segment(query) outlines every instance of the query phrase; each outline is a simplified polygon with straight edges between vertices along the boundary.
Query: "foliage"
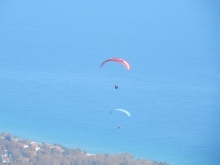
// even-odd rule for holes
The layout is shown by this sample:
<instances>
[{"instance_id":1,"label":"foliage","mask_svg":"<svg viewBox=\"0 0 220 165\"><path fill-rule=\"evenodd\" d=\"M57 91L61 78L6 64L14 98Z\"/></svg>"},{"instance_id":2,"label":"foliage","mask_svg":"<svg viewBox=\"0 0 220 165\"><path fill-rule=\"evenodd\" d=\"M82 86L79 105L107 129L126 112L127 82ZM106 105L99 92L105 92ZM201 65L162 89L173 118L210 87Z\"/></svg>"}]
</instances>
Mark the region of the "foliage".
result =
<instances>
[{"instance_id":1,"label":"foliage","mask_svg":"<svg viewBox=\"0 0 220 165\"><path fill-rule=\"evenodd\" d=\"M20 140L16 137L13 137L9 134L4 132L0 134L0 162L7 163L7 165L43 165L47 164L54 165L169 165L165 161L164 163L155 161L156 162L150 162L144 159L140 160L141 159L135 160L134 156L129 153L118 154L114 155L104 154L90 154L85 151L83 151L79 148L75 149L69 149L62 146L58 144L51 145L46 143L41 143L31 142L28 140Z\"/></svg>"}]
</instances>

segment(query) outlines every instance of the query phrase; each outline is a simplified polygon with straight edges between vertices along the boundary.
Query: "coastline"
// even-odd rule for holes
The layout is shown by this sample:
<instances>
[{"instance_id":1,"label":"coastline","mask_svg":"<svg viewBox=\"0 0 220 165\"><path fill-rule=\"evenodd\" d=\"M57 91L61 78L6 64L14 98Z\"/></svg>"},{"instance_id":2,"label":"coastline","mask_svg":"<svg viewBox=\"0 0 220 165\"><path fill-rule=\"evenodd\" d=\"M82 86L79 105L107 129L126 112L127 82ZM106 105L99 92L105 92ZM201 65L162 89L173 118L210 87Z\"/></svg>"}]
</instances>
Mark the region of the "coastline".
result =
<instances>
[{"instance_id":1,"label":"coastline","mask_svg":"<svg viewBox=\"0 0 220 165\"><path fill-rule=\"evenodd\" d=\"M66 164L73 163L79 165L87 164L91 162L95 162L99 164L101 162L108 165L113 164L120 164L124 162L128 162L125 164L139 165L140 163L144 165L170 165L166 162L156 162L158 161L151 162L145 159L139 160L141 159L134 159L133 155L129 153L125 153L113 155L105 154L96 154L88 153L84 150L83 152L80 148L74 149L69 149L58 144L52 144L42 142L42 143L26 140L28 139L20 139L16 136L12 136L11 134L4 132L0 133L0 141L1 153L0 162L4 163L8 163L12 162L20 165L21 164L35 163L40 164L51 163L49 164L59 163L63 165L68 165Z\"/></svg>"}]
</instances>

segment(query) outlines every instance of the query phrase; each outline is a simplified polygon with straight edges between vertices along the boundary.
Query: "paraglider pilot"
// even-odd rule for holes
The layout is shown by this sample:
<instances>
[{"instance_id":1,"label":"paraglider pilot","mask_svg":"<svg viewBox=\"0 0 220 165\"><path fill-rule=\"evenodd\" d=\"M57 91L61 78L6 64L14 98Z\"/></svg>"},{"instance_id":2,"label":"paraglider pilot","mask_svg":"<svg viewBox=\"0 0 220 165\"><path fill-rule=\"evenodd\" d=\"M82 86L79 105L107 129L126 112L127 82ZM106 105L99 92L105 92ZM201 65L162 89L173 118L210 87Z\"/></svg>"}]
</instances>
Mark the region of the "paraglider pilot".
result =
<instances>
[{"instance_id":1,"label":"paraglider pilot","mask_svg":"<svg viewBox=\"0 0 220 165\"><path fill-rule=\"evenodd\" d=\"M115 85L115 89L118 89L118 85L116 83Z\"/></svg>"}]
</instances>

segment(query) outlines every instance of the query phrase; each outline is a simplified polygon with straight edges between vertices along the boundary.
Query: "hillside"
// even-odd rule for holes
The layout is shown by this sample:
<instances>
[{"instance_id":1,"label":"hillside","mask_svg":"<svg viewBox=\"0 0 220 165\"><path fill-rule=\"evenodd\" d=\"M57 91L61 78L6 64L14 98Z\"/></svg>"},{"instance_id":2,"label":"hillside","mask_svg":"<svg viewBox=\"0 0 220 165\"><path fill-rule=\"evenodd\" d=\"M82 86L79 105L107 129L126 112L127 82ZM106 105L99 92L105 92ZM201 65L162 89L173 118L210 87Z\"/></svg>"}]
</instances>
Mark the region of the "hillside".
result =
<instances>
[{"instance_id":1,"label":"hillside","mask_svg":"<svg viewBox=\"0 0 220 165\"><path fill-rule=\"evenodd\" d=\"M24 139L20 139L16 136L12 137L9 133L4 132L0 134L0 164L15 165L56 165L169 165L165 161L164 163L155 161L154 162L150 162L144 159L135 159L131 154L127 153L113 155L105 154L91 154L81 150L80 148L74 149L69 149L58 144L53 145L46 143L39 143Z\"/></svg>"}]
</instances>

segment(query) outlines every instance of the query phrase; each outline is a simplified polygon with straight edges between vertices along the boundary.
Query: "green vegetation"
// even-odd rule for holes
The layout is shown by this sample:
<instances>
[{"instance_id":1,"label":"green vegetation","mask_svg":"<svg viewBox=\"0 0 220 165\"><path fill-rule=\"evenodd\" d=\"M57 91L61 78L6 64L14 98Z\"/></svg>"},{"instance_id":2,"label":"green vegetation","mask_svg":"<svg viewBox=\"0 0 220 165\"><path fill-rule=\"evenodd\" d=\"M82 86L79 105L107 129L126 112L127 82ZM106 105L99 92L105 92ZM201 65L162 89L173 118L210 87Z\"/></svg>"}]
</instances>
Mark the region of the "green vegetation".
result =
<instances>
[{"instance_id":1,"label":"green vegetation","mask_svg":"<svg viewBox=\"0 0 220 165\"><path fill-rule=\"evenodd\" d=\"M140 159L135 160L131 154L127 153L113 155L105 154L90 154L85 151L82 151L80 148L76 149L69 149L57 144L52 145L45 143L40 143L32 142L28 140L22 140L15 136L13 137L9 134L4 132L0 134L0 164L15 165L169 165L165 161L164 163L155 161L156 162L150 162L144 159L140 160Z\"/></svg>"}]
</instances>

